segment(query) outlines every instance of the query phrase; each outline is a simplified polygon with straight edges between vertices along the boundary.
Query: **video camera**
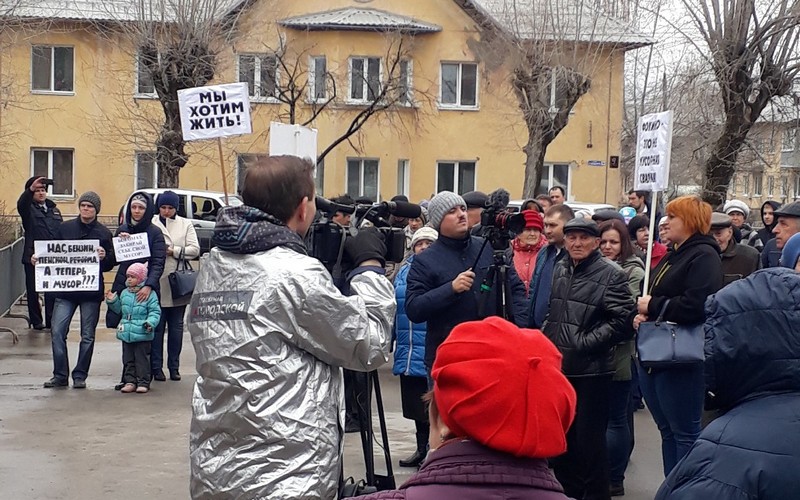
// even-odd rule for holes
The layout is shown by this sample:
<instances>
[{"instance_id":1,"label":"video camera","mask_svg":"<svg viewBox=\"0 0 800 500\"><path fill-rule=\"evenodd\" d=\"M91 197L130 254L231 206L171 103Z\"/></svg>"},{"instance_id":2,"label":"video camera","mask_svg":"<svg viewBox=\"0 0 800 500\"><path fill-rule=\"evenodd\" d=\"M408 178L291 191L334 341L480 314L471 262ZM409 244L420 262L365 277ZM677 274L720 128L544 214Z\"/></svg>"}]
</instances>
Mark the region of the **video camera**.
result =
<instances>
[{"instance_id":1,"label":"video camera","mask_svg":"<svg viewBox=\"0 0 800 500\"><path fill-rule=\"evenodd\" d=\"M520 213L510 212L507 208L510 197L509 192L501 188L491 192L481 215L481 236L490 242L494 250L506 250L514 236L512 234L517 234L521 233L525 226L525 221L524 216Z\"/></svg>"},{"instance_id":2,"label":"video camera","mask_svg":"<svg viewBox=\"0 0 800 500\"><path fill-rule=\"evenodd\" d=\"M308 239L308 245L311 255L319 260L333 273L334 269L341 266L345 241L348 236L355 236L363 221L368 221L383 234L387 252L384 257L387 262L401 262L405 255L405 235L402 229L390 226L389 216L405 218L418 218L421 214L420 206L412 203L402 202L382 202L370 205L366 204L349 205L339 203L317 196L316 201L317 208L324 213L323 218L313 224ZM329 219L338 212L355 215L355 222L353 227L342 227Z\"/></svg>"}]
</instances>

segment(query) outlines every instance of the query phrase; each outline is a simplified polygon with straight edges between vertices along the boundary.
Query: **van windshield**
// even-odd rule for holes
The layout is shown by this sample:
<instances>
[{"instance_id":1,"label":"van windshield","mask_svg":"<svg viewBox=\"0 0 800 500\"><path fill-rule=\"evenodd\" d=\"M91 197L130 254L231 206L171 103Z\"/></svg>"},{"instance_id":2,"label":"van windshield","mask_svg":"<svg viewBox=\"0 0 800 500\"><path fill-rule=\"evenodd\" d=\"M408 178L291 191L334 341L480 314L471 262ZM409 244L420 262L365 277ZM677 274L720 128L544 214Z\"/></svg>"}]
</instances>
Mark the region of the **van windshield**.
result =
<instances>
[{"instance_id":1,"label":"van windshield","mask_svg":"<svg viewBox=\"0 0 800 500\"><path fill-rule=\"evenodd\" d=\"M229 206L235 207L240 206L244 204L241 198L237 195L230 195L228 196Z\"/></svg>"}]
</instances>

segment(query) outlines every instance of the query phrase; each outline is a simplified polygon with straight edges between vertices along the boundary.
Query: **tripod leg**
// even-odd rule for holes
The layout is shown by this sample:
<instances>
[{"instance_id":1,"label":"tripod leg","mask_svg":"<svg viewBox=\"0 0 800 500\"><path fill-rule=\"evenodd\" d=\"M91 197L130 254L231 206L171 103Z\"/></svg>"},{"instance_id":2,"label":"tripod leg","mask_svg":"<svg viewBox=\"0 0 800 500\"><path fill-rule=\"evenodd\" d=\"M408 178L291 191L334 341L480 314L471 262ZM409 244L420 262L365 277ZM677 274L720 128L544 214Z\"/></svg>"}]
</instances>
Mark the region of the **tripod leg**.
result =
<instances>
[{"instance_id":1,"label":"tripod leg","mask_svg":"<svg viewBox=\"0 0 800 500\"><path fill-rule=\"evenodd\" d=\"M502 275L502 284L504 308L503 310L504 314L504 318L513 323L515 322L513 307L513 297L508 271L508 267L504 266L501 271Z\"/></svg>"},{"instance_id":2,"label":"tripod leg","mask_svg":"<svg viewBox=\"0 0 800 500\"><path fill-rule=\"evenodd\" d=\"M387 478L392 484L382 485L382 489L394 489L396 486L394 480L390 451L387 428L379 380L377 371L372 371L371 375L373 379L376 402L378 414L385 460L387 469Z\"/></svg>"},{"instance_id":3,"label":"tripod leg","mask_svg":"<svg viewBox=\"0 0 800 500\"><path fill-rule=\"evenodd\" d=\"M369 373L357 373L359 389L363 389L364 392L359 394L357 398L358 419L360 427L360 434L362 445L362 449L365 461L365 480L368 485L374 485L375 481L374 453L373 446L373 440L374 434L372 429L371 410L372 381ZM365 382L366 387L362 387L362 382Z\"/></svg>"}]
</instances>

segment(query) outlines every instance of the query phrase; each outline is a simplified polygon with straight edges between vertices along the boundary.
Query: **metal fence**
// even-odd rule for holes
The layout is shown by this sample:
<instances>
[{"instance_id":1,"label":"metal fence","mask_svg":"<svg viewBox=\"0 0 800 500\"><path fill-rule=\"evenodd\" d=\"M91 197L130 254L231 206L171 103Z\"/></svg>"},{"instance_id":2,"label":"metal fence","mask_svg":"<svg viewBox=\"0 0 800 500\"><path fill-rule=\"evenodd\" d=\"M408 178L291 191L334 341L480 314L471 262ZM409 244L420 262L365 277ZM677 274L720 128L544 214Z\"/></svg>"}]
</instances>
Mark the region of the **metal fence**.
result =
<instances>
[{"instance_id":1,"label":"metal fence","mask_svg":"<svg viewBox=\"0 0 800 500\"><path fill-rule=\"evenodd\" d=\"M9 312L11 308L24 294L26 289L25 282L25 275L23 265L21 264L24 244L24 238L19 238L11 244L5 247L0 249L0 317L4 316Z\"/></svg>"}]
</instances>

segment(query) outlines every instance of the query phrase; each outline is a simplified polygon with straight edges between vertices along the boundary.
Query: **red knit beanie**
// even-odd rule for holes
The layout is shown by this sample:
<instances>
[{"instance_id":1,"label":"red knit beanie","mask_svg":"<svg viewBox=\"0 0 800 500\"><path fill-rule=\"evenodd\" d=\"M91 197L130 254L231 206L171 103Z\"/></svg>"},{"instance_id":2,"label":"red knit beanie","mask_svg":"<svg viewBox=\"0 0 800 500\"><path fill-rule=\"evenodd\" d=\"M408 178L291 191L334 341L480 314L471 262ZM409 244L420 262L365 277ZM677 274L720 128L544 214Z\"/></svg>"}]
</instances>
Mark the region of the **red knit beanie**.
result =
<instances>
[{"instance_id":1,"label":"red knit beanie","mask_svg":"<svg viewBox=\"0 0 800 500\"><path fill-rule=\"evenodd\" d=\"M537 229L542 232L543 228L543 220L542 215L538 211L532 210L525 210L521 212L524 217L525 221L525 228L532 228Z\"/></svg>"},{"instance_id":2,"label":"red knit beanie","mask_svg":"<svg viewBox=\"0 0 800 500\"><path fill-rule=\"evenodd\" d=\"M576 394L561 370L562 356L555 346L538 330L520 329L511 323L498 317L491 317L482 321L468 322L456 326L438 349L432 371L435 401L444 422L455 435L469 437L488 447L522 457L547 458L557 456L566 451L566 433L575 416Z\"/></svg>"}]
</instances>

